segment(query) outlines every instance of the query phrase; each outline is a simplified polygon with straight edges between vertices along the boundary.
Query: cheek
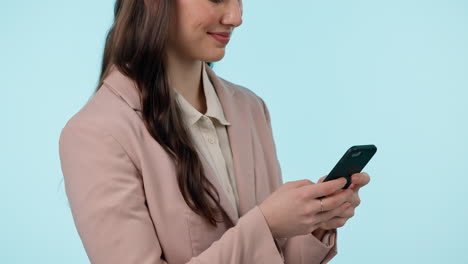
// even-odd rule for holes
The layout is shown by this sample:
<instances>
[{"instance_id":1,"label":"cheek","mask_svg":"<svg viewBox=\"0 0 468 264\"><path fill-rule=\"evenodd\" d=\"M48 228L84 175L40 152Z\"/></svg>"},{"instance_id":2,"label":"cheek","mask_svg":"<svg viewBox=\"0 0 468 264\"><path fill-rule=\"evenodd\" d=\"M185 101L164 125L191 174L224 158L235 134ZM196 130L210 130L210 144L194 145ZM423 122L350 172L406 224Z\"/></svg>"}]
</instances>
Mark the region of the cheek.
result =
<instances>
[{"instance_id":1,"label":"cheek","mask_svg":"<svg viewBox=\"0 0 468 264\"><path fill-rule=\"evenodd\" d=\"M213 49L217 44L207 32L214 31L223 30L220 26L219 20L221 16L219 9L215 8L206 0L178 0L176 22L171 27L171 35L170 40L171 46L187 56L192 57L208 59L209 56L211 60L217 60L220 56L219 51L214 58L213 56Z\"/></svg>"},{"instance_id":2,"label":"cheek","mask_svg":"<svg viewBox=\"0 0 468 264\"><path fill-rule=\"evenodd\" d=\"M202 17L199 13L198 16L193 16L190 22L188 24L187 22L186 35L191 39L199 41L207 36L207 32L216 30L217 29L216 24L216 20L214 15L210 16L210 15L205 13Z\"/></svg>"},{"instance_id":3,"label":"cheek","mask_svg":"<svg viewBox=\"0 0 468 264\"><path fill-rule=\"evenodd\" d=\"M212 28L217 28L217 17L216 10L208 2L189 0L179 0L178 7L179 10L178 15L179 20L178 23L180 32L184 36L186 40L195 39L206 36L206 32L214 29Z\"/></svg>"}]
</instances>

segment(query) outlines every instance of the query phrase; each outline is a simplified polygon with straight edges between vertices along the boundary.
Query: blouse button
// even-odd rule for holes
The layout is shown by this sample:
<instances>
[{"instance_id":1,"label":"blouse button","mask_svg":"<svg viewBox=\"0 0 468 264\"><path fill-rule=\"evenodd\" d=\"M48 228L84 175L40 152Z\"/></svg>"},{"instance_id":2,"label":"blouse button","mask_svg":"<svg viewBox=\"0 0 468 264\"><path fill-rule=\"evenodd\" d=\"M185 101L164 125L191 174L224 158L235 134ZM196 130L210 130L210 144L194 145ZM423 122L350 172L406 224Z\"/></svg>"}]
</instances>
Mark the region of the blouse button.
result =
<instances>
[{"instance_id":1,"label":"blouse button","mask_svg":"<svg viewBox=\"0 0 468 264\"><path fill-rule=\"evenodd\" d=\"M213 137L208 137L208 139L209 143L214 144L215 142Z\"/></svg>"}]
</instances>

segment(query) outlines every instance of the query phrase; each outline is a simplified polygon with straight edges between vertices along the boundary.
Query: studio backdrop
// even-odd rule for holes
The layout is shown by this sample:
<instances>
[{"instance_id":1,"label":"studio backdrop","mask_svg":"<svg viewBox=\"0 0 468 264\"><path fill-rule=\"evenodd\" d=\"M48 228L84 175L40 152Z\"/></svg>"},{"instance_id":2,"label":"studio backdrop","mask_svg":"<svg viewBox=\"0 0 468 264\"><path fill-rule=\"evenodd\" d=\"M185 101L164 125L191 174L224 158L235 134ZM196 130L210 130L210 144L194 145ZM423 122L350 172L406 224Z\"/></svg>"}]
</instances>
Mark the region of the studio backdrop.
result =
<instances>
[{"instance_id":1,"label":"studio backdrop","mask_svg":"<svg viewBox=\"0 0 468 264\"><path fill-rule=\"evenodd\" d=\"M371 176L371 182L360 191L362 202L353 218L338 230L338 254L331 263L454 263L468 263L468 200L467 196L468 176L468 2L463 0L323 1L288 1L244 0L243 24L235 30L223 59L213 65L218 76L251 89L264 99L270 110L274 135L284 181L307 179L315 181L329 172L349 146L374 143L379 150L364 170ZM1 111L1 174L0 263L89 263L74 225L64 188L58 152L58 138L64 125L89 99L98 81L105 35L112 22L114 0L47 1L5 1L0 9L0 80L2 96Z\"/></svg>"}]
</instances>

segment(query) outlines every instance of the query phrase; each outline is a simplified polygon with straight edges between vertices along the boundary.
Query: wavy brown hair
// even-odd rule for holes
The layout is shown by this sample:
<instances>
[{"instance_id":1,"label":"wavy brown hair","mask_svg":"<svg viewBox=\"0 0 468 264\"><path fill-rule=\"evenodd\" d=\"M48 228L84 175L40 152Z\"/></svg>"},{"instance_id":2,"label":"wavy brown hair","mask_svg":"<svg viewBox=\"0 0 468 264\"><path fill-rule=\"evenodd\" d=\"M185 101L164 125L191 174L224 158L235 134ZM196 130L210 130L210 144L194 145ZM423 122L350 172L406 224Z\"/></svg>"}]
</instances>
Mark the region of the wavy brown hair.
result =
<instances>
[{"instance_id":1,"label":"wavy brown hair","mask_svg":"<svg viewBox=\"0 0 468 264\"><path fill-rule=\"evenodd\" d=\"M140 0L117 0L114 9L114 21L108 33L106 38L99 84L94 92L98 91L113 65L121 72L135 82L139 91L142 108L142 118L147 129L151 135L170 155L176 164L178 185L185 201L192 210L205 218L215 227L220 220L215 219L220 210L219 194L211 183L206 178L201 163L187 129L183 124L181 112L176 103L174 94L168 85L165 63L165 49L168 36L169 24L172 19L174 0L160 0L156 1ZM212 68L212 63L207 64ZM210 199L216 203L210 203Z\"/></svg>"}]
</instances>

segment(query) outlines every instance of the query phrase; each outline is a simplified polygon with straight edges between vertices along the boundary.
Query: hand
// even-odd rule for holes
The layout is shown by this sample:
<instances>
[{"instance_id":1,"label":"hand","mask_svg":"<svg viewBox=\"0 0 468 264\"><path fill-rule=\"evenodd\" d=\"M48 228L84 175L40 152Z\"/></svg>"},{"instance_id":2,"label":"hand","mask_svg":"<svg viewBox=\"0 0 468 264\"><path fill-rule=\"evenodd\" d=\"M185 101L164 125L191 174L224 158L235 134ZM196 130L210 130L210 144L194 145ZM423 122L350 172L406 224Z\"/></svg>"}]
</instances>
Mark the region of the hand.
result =
<instances>
[{"instance_id":1,"label":"hand","mask_svg":"<svg viewBox=\"0 0 468 264\"><path fill-rule=\"evenodd\" d=\"M285 183L262 202L259 206L266 220L274 238L286 238L310 233L319 228L320 224L343 214L346 209L347 200L351 200L351 196L354 191L350 190L339 192L345 185L347 181L343 178L342 178L319 184L316 184L307 179ZM328 196L322 199L327 208L322 212L319 198L317 197Z\"/></svg>"},{"instance_id":2,"label":"hand","mask_svg":"<svg viewBox=\"0 0 468 264\"><path fill-rule=\"evenodd\" d=\"M364 172L360 173L356 173L351 176L351 180L352 184L347 188L352 191L351 198L347 201L350 204L348 208L343 211L340 215L336 216L329 220L320 224L320 228L326 230L337 228L344 226L347 221L355 215L355 209L360 205L361 201L359 197L359 189L366 185L370 182L370 178L368 174ZM347 190L338 190L333 196ZM319 179L318 183L322 183L326 176ZM330 197L323 198L323 200Z\"/></svg>"}]
</instances>

